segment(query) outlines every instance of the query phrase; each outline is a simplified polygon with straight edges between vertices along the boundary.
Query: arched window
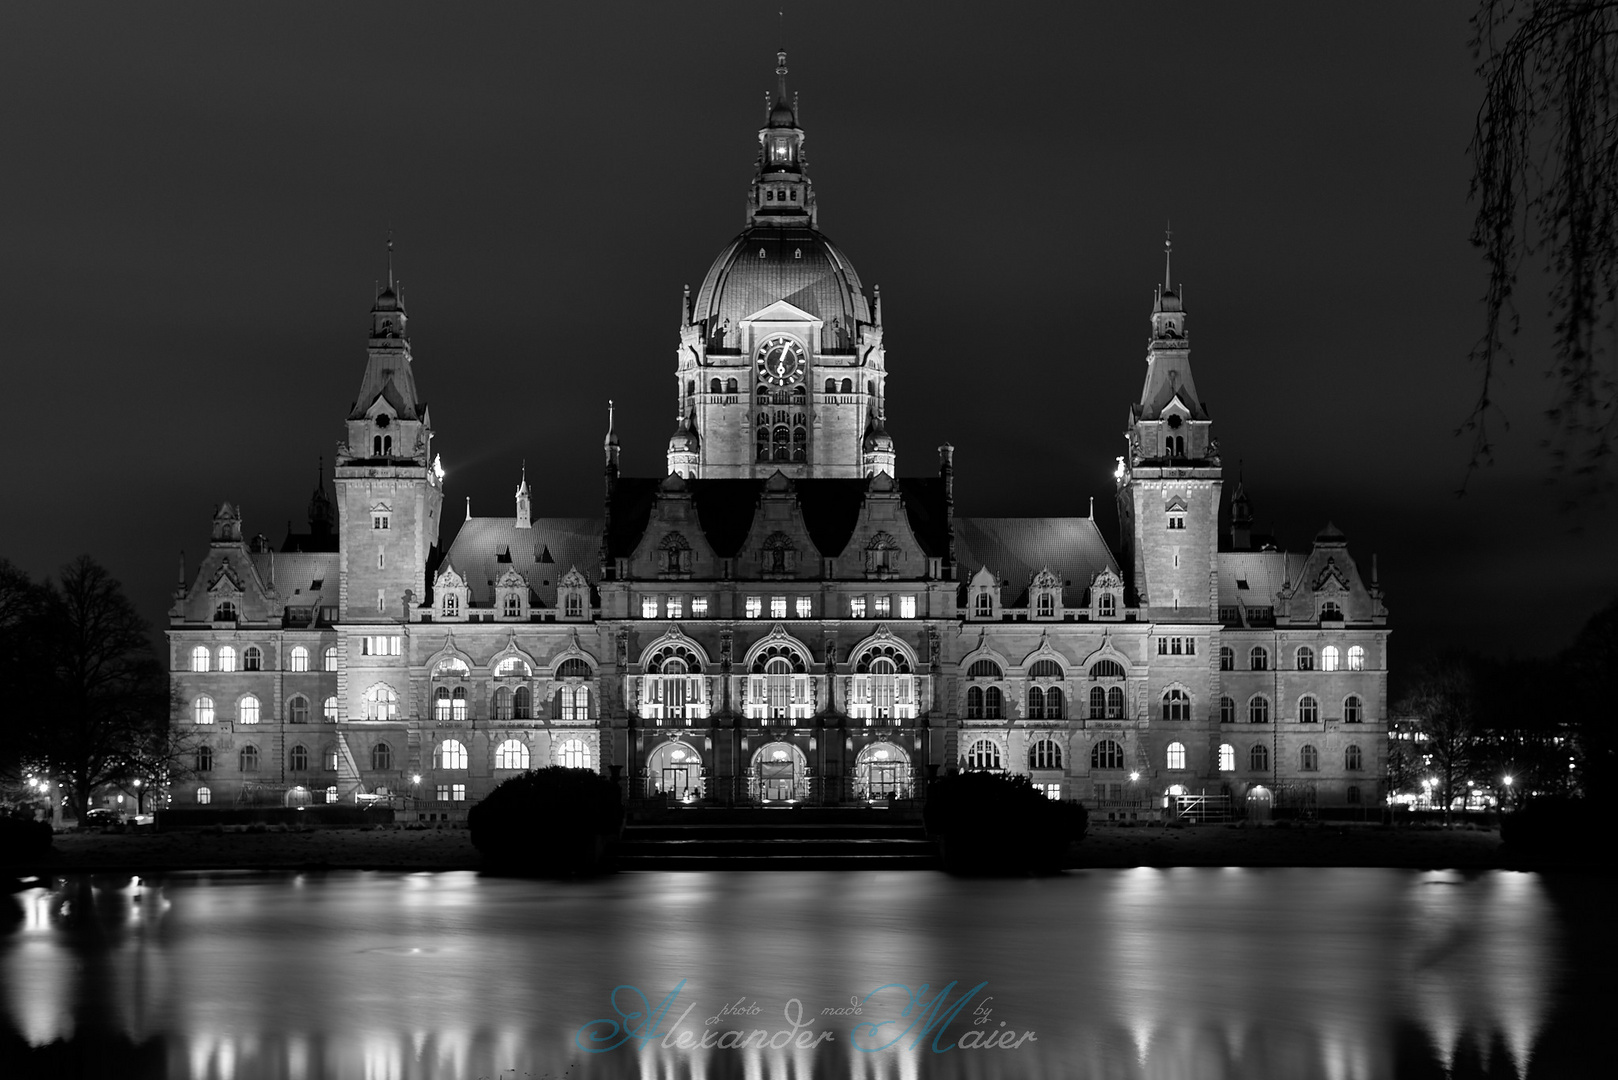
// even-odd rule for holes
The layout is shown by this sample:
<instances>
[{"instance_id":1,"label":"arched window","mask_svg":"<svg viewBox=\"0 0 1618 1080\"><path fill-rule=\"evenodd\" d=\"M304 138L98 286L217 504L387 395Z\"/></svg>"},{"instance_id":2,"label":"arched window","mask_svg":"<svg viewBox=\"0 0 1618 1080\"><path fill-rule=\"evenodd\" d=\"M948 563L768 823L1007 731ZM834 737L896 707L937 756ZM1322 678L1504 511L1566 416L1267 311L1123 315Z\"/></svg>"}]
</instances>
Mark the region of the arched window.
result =
<instances>
[{"instance_id":1,"label":"arched window","mask_svg":"<svg viewBox=\"0 0 1618 1080\"><path fill-rule=\"evenodd\" d=\"M1321 660L1321 667L1323 671L1332 672L1340 670L1340 652L1337 646L1327 646L1322 649Z\"/></svg>"},{"instance_id":2,"label":"arched window","mask_svg":"<svg viewBox=\"0 0 1618 1080\"><path fill-rule=\"evenodd\" d=\"M338 765L338 754L336 748L332 746L325 747L322 754L323 764L322 766L325 771L332 772L337 771Z\"/></svg>"},{"instance_id":3,"label":"arched window","mask_svg":"<svg viewBox=\"0 0 1618 1080\"><path fill-rule=\"evenodd\" d=\"M288 768L294 772L303 772L309 769L309 756L307 748L300 744L296 744L288 751Z\"/></svg>"},{"instance_id":4,"label":"arched window","mask_svg":"<svg viewBox=\"0 0 1618 1080\"><path fill-rule=\"evenodd\" d=\"M1045 696L1042 688L1036 686L1029 689L1028 696L1027 716L1031 719L1044 719L1044 704Z\"/></svg>"},{"instance_id":5,"label":"arched window","mask_svg":"<svg viewBox=\"0 0 1618 1080\"><path fill-rule=\"evenodd\" d=\"M531 669L527 662L519 657L512 656L501 660L494 670L494 675L501 678L514 677L526 678L531 676Z\"/></svg>"},{"instance_id":6,"label":"arched window","mask_svg":"<svg viewBox=\"0 0 1618 1080\"><path fill-rule=\"evenodd\" d=\"M1219 653L1219 671L1233 671L1235 668L1235 655L1233 649L1227 646L1221 646Z\"/></svg>"},{"instance_id":7,"label":"arched window","mask_svg":"<svg viewBox=\"0 0 1618 1080\"><path fill-rule=\"evenodd\" d=\"M338 670L338 650L334 645L326 649L323 654L324 670L330 672L334 672Z\"/></svg>"},{"instance_id":8,"label":"arched window","mask_svg":"<svg viewBox=\"0 0 1618 1080\"><path fill-rule=\"evenodd\" d=\"M1126 672L1122 665L1116 661L1110 660L1102 660L1093 665L1089 671L1090 680L1109 679L1121 679L1126 677Z\"/></svg>"},{"instance_id":9,"label":"arched window","mask_svg":"<svg viewBox=\"0 0 1618 1080\"><path fill-rule=\"evenodd\" d=\"M991 685L984 690L983 713L983 719L1003 719L1003 697L1000 688Z\"/></svg>"},{"instance_id":10,"label":"arched window","mask_svg":"<svg viewBox=\"0 0 1618 1080\"><path fill-rule=\"evenodd\" d=\"M234 672L237 667L237 657L235 649L230 646L221 646L218 654L220 672Z\"/></svg>"},{"instance_id":11,"label":"arched window","mask_svg":"<svg viewBox=\"0 0 1618 1080\"><path fill-rule=\"evenodd\" d=\"M1237 722L1237 707L1234 699L1228 696L1221 696L1219 704L1219 720L1221 724L1233 723Z\"/></svg>"},{"instance_id":12,"label":"arched window","mask_svg":"<svg viewBox=\"0 0 1618 1080\"><path fill-rule=\"evenodd\" d=\"M500 686L495 689L493 696L493 718L497 721L507 721L512 719L513 697L511 687Z\"/></svg>"},{"instance_id":13,"label":"arched window","mask_svg":"<svg viewBox=\"0 0 1618 1080\"><path fill-rule=\"evenodd\" d=\"M1097 686L1091 689L1089 696L1089 715L1091 719L1103 719L1106 714L1106 692L1103 687Z\"/></svg>"},{"instance_id":14,"label":"arched window","mask_svg":"<svg viewBox=\"0 0 1618 1080\"><path fill-rule=\"evenodd\" d=\"M308 648L301 646L294 646L289 653L289 670L295 672L308 672L310 656Z\"/></svg>"},{"instance_id":15,"label":"arched window","mask_svg":"<svg viewBox=\"0 0 1618 1080\"><path fill-rule=\"evenodd\" d=\"M1115 741L1108 739L1099 740L1093 747L1091 757L1091 768L1099 770L1121 770L1124 766L1124 756L1121 746Z\"/></svg>"},{"instance_id":16,"label":"arched window","mask_svg":"<svg viewBox=\"0 0 1618 1080\"><path fill-rule=\"evenodd\" d=\"M238 721L242 724L258 724L260 719L260 706L259 699L252 695L247 695L240 699L238 707Z\"/></svg>"},{"instance_id":17,"label":"arched window","mask_svg":"<svg viewBox=\"0 0 1618 1080\"><path fill-rule=\"evenodd\" d=\"M983 719L983 691L981 687L972 686L967 689L966 708L966 719Z\"/></svg>"},{"instance_id":18,"label":"arched window","mask_svg":"<svg viewBox=\"0 0 1618 1080\"><path fill-rule=\"evenodd\" d=\"M191 671L196 672L208 672L210 665L210 654L207 646L197 645L191 652Z\"/></svg>"},{"instance_id":19,"label":"arched window","mask_svg":"<svg viewBox=\"0 0 1618 1080\"><path fill-rule=\"evenodd\" d=\"M1222 772L1233 772L1236 768L1236 759L1235 748L1229 744L1221 744L1218 749L1218 770Z\"/></svg>"},{"instance_id":20,"label":"arched window","mask_svg":"<svg viewBox=\"0 0 1618 1080\"><path fill-rule=\"evenodd\" d=\"M250 646L245 649L243 656L243 671L257 671L262 670L262 650L255 646Z\"/></svg>"},{"instance_id":21,"label":"arched window","mask_svg":"<svg viewBox=\"0 0 1618 1080\"><path fill-rule=\"evenodd\" d=\"M1166 752L1166 767L1170 770L1184 770L1186 766L1186 749L1183 743L1173 742L1168 745Z\"/></svg>"},{"instance_id":22,"label":"arched window","mask_svg":"<svg viewBox=\"0 0 1618 1080\"><path fill-rule=\"evenodd\" d=\"M1185 721L1191 719L1191 699L1185 691L1177 688L1171 688L1163 694L1161 701L1162 711L1162 719L1166 721Z\"/></svg>"},{"instance_id":23,"label":"arched window","mask_svg":"<svg viewBox=\"0 0 1618 1080\"><path fill-rule=\"evenodd\" d=\"M836 380L828 378L825 383L825 392L829 394L836 392Z\"/></svg>"},{"instance_id":24,"label":"arched window","mask_svg":"<svg viewBox=\"0 0 1618 1080\"><path fill-rule=\"evenodd\" d=\"M470 673L470 669L466 662L456 657L446 657L438 662L435 666L432 673L434 678L459 677L467 677Z\"/></svg>"},{"instance_id":25,"label":"arched window","mask_svg":"<svg viewBox=\"0 0 1618 1080\"><path fill-rule=\"evenodd\" d=\"M495 756L495 769L527 770L530 765L530 753L528 747L521 741L514 739L508 739L499 744Z\"/></svg>"},{"instance_id":26,"label":"arched window","mask_svg":"<svg viewBox=\"0 0 1618 1080\"><path fill-rule=\"evenodd\" d=\"M365 693L366 711L366 719L380 719L392 720L397 718L397 695L391 687L383 683L378 683L369 688Z\"/></svg>"},{"instance_id":27,"label":"arched window","mask_svg":"<svg viewBox=\"0 0 1618 1080\"><path fill-rule=\"evenodd\" d=\"M439 743L434 752L434 768L445 770L462 770L468 768L468 757L464 745L457 740L449 739Z\"/></svg>"},{"instance_id":28,"label":"arched window","mask_svg":"<svg viewBox=\"0 0 1618 1080\"><path fill-rule=\"evenodd\" d=\"M1270 703L1265 695L1255 695L1249 702L1249 715L1248 719L1250 723L1262 724L1270 722Z\"/></svg>"},{"instance_id":29,"label":"arched window","mask_svg":"<svg viewBox=\"0 0 1618 1080\"><path fill-rule=\"evenodd\" d=\"M589 718L589 687L582 685L564 685L558 689L557 699L559 703L558 719L567 720L584 720Z\"/></svg>"},{"instance_id":30,"label":"arched window","mask_svg":"<svg viewBox=\"0 0 1618 1080\"><path fill-rule=\"evenodd\" d=\"M194 700L192 704L193 718L195 724L202 725L212 725L215 721L215 708L213 699L205 695L201 695Z\"/></svg>"},{"instance_id":31,"label":"arched window","mask_svg":"<svg viewBox=\"0 0 1618 1080\"><path fill-rule=\"evenodd\" d=\"M1029 676L1036 679L1045 678L1059 679L1063 678L1063 670L1059 663L1048 658L1036 661L1029 669Z\"/></svg>"},{"instance_id":32,"label":"arched window","mask_svg":"<svg viewBox=\"0 0 1618 1080\"><path fill-rule=\"evenodd\" d=\"M1252 745L1249 752L1249 770L1258 772L1269 771L1269 756L1268 749L1263 743Z\"/></svg>"},{"instance_id":33,"label":"arched window","mask_svg":"<svg viewBox=\"0 0 1618 1080\"><path fill-rule=\"evenodd\" d=\"M214 766L214 756L212 746L202 745L196 748L194 760L195 771L199 773L210 772Z\"/></svg>"},{"instance_id":34,"label":"arched window","mask_svg":"<svg viewBox=\"0 0 1618 1080\"><path fill-rule=\"evenodd\" d=\"M1259 671L1268 670L1269 664L1268 652L1264 647L1254 646L1250 652L1250 670Z\"/></svg>"},{"instance_id":35,"label":"arched window","mask_svg":"<svg viewBox=\"0 0 1618 1080\"><path fill-rule=\"evenodd\" d=\"M527 686L518 686L512 693L512 718L518 720L533 720L532 690Z\"/></svg>"},{"instance_id":36,"label":"arched window","mask_svg":"<svg viewBox=\"0 0 1618 1080\"><path fill-rule=\"evenodd\" d=\"M1319 721L1319 710L1318 699L1312 695L1305 695L1299 699L1298 710L1298 717L1300 723L1314 723Z\"/></svg>"},{"instance_id":37,"label":"arched window","mask_svg":"<svg viewBox=\"0 0 1618 1080\"><path fill-rule=\"evenodd\" d=\"M379 742L371 748L371 769L376 772L387 772L393 769L393 752L389 743Z\"/></svg>"},{"instance_id":38,"label":"arched window","mask_svg":"<svg viewBox=\"0 0 1618 1080\"><path fill-rule=\"evenodd\" d=\"M322 717L323 721L333 723L337 722L338 718L338 702L336 696L329 696L323 701Z\"/></svg>"},{"instance_id":39,"label":"arched window","mask_svg":"<svg viewBox=\"0 0 1618 1080\"><path fill-rule=\"evenodd\" d=\"M564 661L558 666L555 677L563 679L577 678L586 679L592 677L592 670L590 666L585 660L575 657Z\"/></svg>"},{"instance_id":40,"label":"arched window","mask_svg":"<svg viewBox=\"0 0 1618 1080\"><path fill-rule=\"evenodd\" d=\"M717 394L722 393L722 388L723 384L721 379L716 377L711 380L709 389L710 393Z\"/></svg>"},{"instance_id":41,"label":"arched window","mask_svg":"<svg viewBox=\"0 0 1618 1080\"><path fill-rule=\"evenodd\" d=\"M1307 646L1302 646L1297 649L1296 656L1296 664L1297 670L1304 671L1313 670L1314 666L1314 654L1313 649Z\"/></svg>"},{"instance_id":42,"label":"arched window","mask_svg":"<svg viewBox=\"0 0 1618 1080\"><path fill-rule=\"evenodd\" d=\"M310 705L309 700L301 695L294 695L288 702L288 722L296 724L308 723L310 717Z\"/></svg>"},{"instance_id":43,"label":"arched window","mask_svg":"<svg viewBox=\"0 0 1618 1080\"><path fill-rule=\"evenodd\" d=\"M1040 687L1031 688L1029 698L1030 710L1029 715L1030 719L1061 719L1064 714L1064 697L1061 688L1052 686L1043 690L1043 711L1036 711L1040 700L1035 695L1040 693Z\"/></svg>"},{"instance_id":44,"label":"arched window","mask_svg":"<svg viewBox=\"0 0 1618 1080\"><path fill-rule=\"evenodd\" d=\"M247 744L242 747L239 752L239 770L244 773L259 771L259 752L255 745Z\"/></svg>"},{"instance_id":45,"label":"arched window","mask_svg":"<svg viewBox=\"0 0 1618 1080\"><path fill-rule=\"evenodd\" d=\"M434 720L440 722L448 722L451 717L451 696L449 687L440 686L436 688L434 695Z\"/></svg>"},{"instance_id":46,"label":"arched window","mask_svg":"<svg viewBox=\"0 0 1618 1080\"><path fill-rule=\"evenodd\" d=\"M1343 709L1343 718L1345 723L1361 723L1363 719L1363 707L1361 698L1357 695L1350 695L1344 700Z\"/></svg>"},{"instance_id":47,"label":"arched window","mask_svg":"<svg viewBox=\"0 0 1618 1080\"><path fill-rule=\"evenodd\" d=\"M840 385L840 392L846 394L853 393L853 383L851 379L844 378Z\"/></svg>"},{"instance_id":48,"label":"arched window","mask_svg":"<svg viewBox=\"0 0 1618 1080\"><path fill-rule=\"evenodd\" d=\"M1364 671L1366 651L1362 646L1354 645L1349 648L1347 656L1348 662L1348 671Z\"/></svg>"},{"instance_id":49,"label":"arched window","mask_svg":"<svg viewBox=\"0 0 1618 1080\"><path fill-rule=\"evenodd\" d=\"M1351 785L1346 790L1346 802L1351 805L1359 805L1361 802L1361 792L1359 787Z\"/></svg>"},{"instance_id":50,"label":"arched window","mask_svg":"<svg viewBox=\"0 0 1618 1080\"><path fill-rule=\"evenodd\" d=\"M992 616L992 597L988 591L982 591L977 594L974 601L974 613L976 617L985 618Z\"/></svg>"},{"instance_id":51,"label":"arched window","mask_svg":"<svg viewBox=\"0 0 1618 1080\"><path fill-rule=\"evenodd\" d=\"M452 719L456 721L464 721L468 714L468 699L467 688L463 686L456 686L452 692Z\"/></svg>"},{"instance_id":52,"label":"arched window","mask_svg":"<svg viewBox=\"0 0 1618 1080\"><path fill-rule=\"evenodd\" d=\"M739 392L738 382L736 378L730 378L726 380L726 393L735 394Z\"/></svg>"},{"instance_id":53,"label":"arched window","mask_svg":"<svg viewBox=\"0 0 1618 1080\"><path fill-rule=\"evenodd\" d=\"M1031 769L1048 770L1062 769L1062 755L1060 747L1053 739L1042 739L1035 742L1030 752L1029 765Z\"/></svg>"},{"instance_id":54,"label":"arched window","mask_svg":"<svg viewBox=\"0 0 1618 1080\"><path fill-rule=\"evenodd\" d=\"M1300 770L1305 771L1319 771L1318 750L1312 745L1305 744L1300 750Z\"/></svg>"},{"instance_id":55,"label":"arched window","mask_svg":"<svg viewBox=\"0 0 1618 1080\"><path fill-rule=\"evenodd\" d=\"M1107 689L1106 708L1106 718L1113 719L1120 719L1124 717L1125 700L1122 688L1114 686Z\"/></svg>"},{"instance_id":56,"label":"arched window","mask_svg":"<svg viewBox=\"0 0 1618 1080\"><path fill-rule=\"evenodd\" d=\"M555 755L556 763L565 768L592 769L590 749L582 739L569 739L562 742L557 748Z\"/></svg>"},{"instance_id":57,"label":"arched window","mask_svg":"<svg viewBox=\"0 0 1618 1080\"><path fill-rule=\"evenodd\" d=\"M1003 679L1003 672L999 665L992 660L980 659L971 665L968 672L968 678Z\"/></svg>"},{"instance_id":58,"label":"arched window","mask_svg":"<svg viewBox=\"0 0 1618 1080\"><path fill-rule=\"evenodd\" d=\"M1345 748L1344 768L1349 771L1360 771L1363 767L1363 759L1361 749L1357 744L1352 744Z\"/></svg>"},{"instance_id":59,"label":"arched window","mask_svg":"<svg viewBox=\"0 0 1618 1080\"><path fill-rule=\"evenodd\" d=\"M992 740L981 738L971 744L964 760L965 767L970 770L998 770L1002 768L1002 760L999 748Z\"/></svg>"},{"instance_id":60,"label":"arched window","mask_svg":"<svg viewBox=\"0 0 1618 1080\"><path fill-rule=\"evenodd\" d=\"M200 786L196 789L195 800L198 805L206 805L211 804L212 798L211 788L205 786Z\"/></svg>"}]
</instances>

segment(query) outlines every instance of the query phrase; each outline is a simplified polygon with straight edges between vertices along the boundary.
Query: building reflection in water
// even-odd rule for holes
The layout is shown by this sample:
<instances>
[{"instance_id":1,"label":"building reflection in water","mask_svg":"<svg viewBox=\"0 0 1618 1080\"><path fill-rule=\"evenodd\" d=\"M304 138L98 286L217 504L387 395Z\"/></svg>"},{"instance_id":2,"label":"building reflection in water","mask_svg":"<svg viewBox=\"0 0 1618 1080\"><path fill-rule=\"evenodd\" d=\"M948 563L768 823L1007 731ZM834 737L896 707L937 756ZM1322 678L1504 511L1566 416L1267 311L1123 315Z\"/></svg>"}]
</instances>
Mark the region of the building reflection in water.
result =
<instances>
[{"instance_id":1,"label":"building reflection in water","mask_svg":"<svg viewBox=\"0 0 1618 1080\"><path fill-rule=\"evenodd\" d=\"M1538 876L1362 870L1139 869L1077 873L1046 880L968 881L921 873L628 875L583 885L521 882L465 874L179 875L160 880L76 877L16 892L11 932L0 941L4 1053L37 1061L90 1047L126 1048L152 1075L233 1080L533 1076L785 1080L1076 1075L1134 1080L1162 1077L1372 1080L1406 1072L1401 1025L1419 1025L1429 1067L1524 1077L1554 1012L1566 932ZM956 996L988 980L939 1045L973 1029L974 1009L988 1010L979 1030L1037 1033L1017 1050L931 1052L931 1034L916 1047L860 1054L848 1039L854 1023L894 1018L878 1001L859 1017L824 1014L889 983L939 988L954 979ZM655 1002L686 981L661 1031L785 1030L787 999L801 1001L806 1030L836 1033L818 1048L679 1049L660 1040L593 1056L576 1048L575 1031L608 1011L611 987L631 982ZM724 1004L749 1010L709 1023Z\"/></svg>"}]
</instances>

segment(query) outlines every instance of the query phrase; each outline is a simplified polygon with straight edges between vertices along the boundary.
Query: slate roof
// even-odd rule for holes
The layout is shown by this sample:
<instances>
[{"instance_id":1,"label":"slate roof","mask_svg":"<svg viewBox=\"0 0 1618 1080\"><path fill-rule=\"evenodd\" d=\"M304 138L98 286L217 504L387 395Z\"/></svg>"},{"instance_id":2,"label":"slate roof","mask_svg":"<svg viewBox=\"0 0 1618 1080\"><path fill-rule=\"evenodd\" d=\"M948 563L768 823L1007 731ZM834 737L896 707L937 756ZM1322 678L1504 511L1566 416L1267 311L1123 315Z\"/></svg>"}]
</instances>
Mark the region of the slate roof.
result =
<instances>
[{"instance_id":1,"label":"slate roof","mask_svg":"<svg viewBox=\"0 0 1618 1080\"><path fill-rule=\"evenodd\" d=\"M1032 576L1046 565L1066 583L1063 590L1063 606L1081 606L1093 576L1104 568L1118 570L1117 562L1093 519L1084 517L999 518L957 517L955 522L958 577L964 584L980 569L986 566L1005 584L1001 590L1002 603L1011 607L1026 606L1026 589Z\"/></svg>"},{"instance_id":2,"label":"slate roof","mask_svg":"<svg viewBox=\"0 0 1618 1080\"><path fill-rule=\"evenodd\" d=\"M1297 580L1307 558L1306 554L1275 551L1256 552L1221 552L1217 555L1219 606L1275 606L1277 594L1284 582Z\"/></svg>"},{"instance_id":3,"label":"slate roof","mask_svg":"<svg viewBox=\"0 0 1618 1080\"><path fill-rule=\"evenodd\" d=\"M727 317L733 331L740 320L781 299L823 320L829 326L835 316L850 334L857 324L872 322L869 307L852 264L823 233L806 225L756 225L745 230L722 251L704 279L693 308L692 320L705 323L711 335Z\"/></svg>"},{"instance_id":4,"label":"slate roof","mask_svg":"<svg viewBox=\"0 0 1618 1080\"><path fill-rule=\"evenodd\" d=\"M337 552L266 552L249 552L249 557L262 580L273 585L286 607L317 609L321 607L336 607L339 602L339 573L340 557ZM311 620L318 618L318 610L311 610Z\"/></svg>"},{"instance_id":5,"label":"slate roof","mask_svg":"<svg viewBox=\"0 0 1618 1080\"><path fill-rule=\"evenodd\" d=\"M594 582L599 576L599 551L602 522L600 518L536 518L529 529L518 528L516 517L473 517L464 521L438 566L448 563L467 579L472 603L482 606L494 603L493 583L507 568L515 568L527 577L531 589L543 597L573 565Z\"/></svg>"}]
</instances>

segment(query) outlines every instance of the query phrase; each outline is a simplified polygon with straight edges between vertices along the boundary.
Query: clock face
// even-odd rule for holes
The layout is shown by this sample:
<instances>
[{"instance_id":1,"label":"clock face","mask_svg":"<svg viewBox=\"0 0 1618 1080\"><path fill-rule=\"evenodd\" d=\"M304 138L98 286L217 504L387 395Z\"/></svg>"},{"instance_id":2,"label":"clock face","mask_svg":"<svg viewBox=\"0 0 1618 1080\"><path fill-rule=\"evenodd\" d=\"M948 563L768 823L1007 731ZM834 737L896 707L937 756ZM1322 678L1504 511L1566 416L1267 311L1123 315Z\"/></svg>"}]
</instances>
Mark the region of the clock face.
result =
<instances>
[{"instance_id":1,"label":"clock face","mask_svg":"<svg viewBox=\"0 0 1618 1080\"><path fill-rule=\"evenodd\" d=\"M760 379L778 386L800 382L804 371L804 352L802 346L793 338L782 336L767 339L759 349L757 365Z\"/></svg>"}]
</instances>

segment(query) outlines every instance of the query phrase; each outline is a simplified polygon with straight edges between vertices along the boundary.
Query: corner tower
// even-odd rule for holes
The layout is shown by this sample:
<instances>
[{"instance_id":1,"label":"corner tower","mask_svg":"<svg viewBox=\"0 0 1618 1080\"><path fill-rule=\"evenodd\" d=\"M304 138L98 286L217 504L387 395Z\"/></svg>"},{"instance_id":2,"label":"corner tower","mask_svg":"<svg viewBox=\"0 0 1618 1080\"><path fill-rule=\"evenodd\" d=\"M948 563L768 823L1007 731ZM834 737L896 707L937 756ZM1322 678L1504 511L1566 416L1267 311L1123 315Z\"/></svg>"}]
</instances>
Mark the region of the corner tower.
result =
<instances>
[{"instance_id":1,"label":"corner tower","mask_svg":"<svg viewBox=\"0 0 1618 1080\"><path fill-rule=\"evenodd\" d=\"M1125 567L1130 569L1137 602L1153 621L1216 622L1218 517L1222 481L1218 449L1208 412L1193 383L1185 313L1179 294L1168 286L1170 242L1165 240L1165 283L1155 299L1142 396L1129 410L1126 454L1119 458L1116 480Z\"/></svg>"},{"instance_id":2,"label":"corner tower","mask_svg":"<svg viewBox=\"0 0 1618 1080\"><path fill-rule=\"evenodd\" d=\"M886 375L879 302L868 300L849 260L818 228L818 208L804 153L805 137L796 96L788 95L786 53L777 54L777 88L768 96L753 179L748 190L744 228L714 262L695 297L682 298L676 371L678 408L667 460L668 471L689 478L762 478L780 471L793 478L858 478L893 469L894 453L885 429ZM877 452L867 452L870 433Z\"/></svg>"},{"instance_id":3,"label":"corner tower","mask_svg":"<svg viewBox=\"0 0 1618 1080\"><path fill-rule=\"evenodd\" d=\"M346 622L403 622L407 603L424 600L425 569L440 534L443 471L432 451L430 417L416 390L405 306L392 274L390 240L389 282L373 302L366 366L360 390L347 417L345 437L337 446L335 480L341 559L341 618Z\"/></svg>"}]
</instances>

